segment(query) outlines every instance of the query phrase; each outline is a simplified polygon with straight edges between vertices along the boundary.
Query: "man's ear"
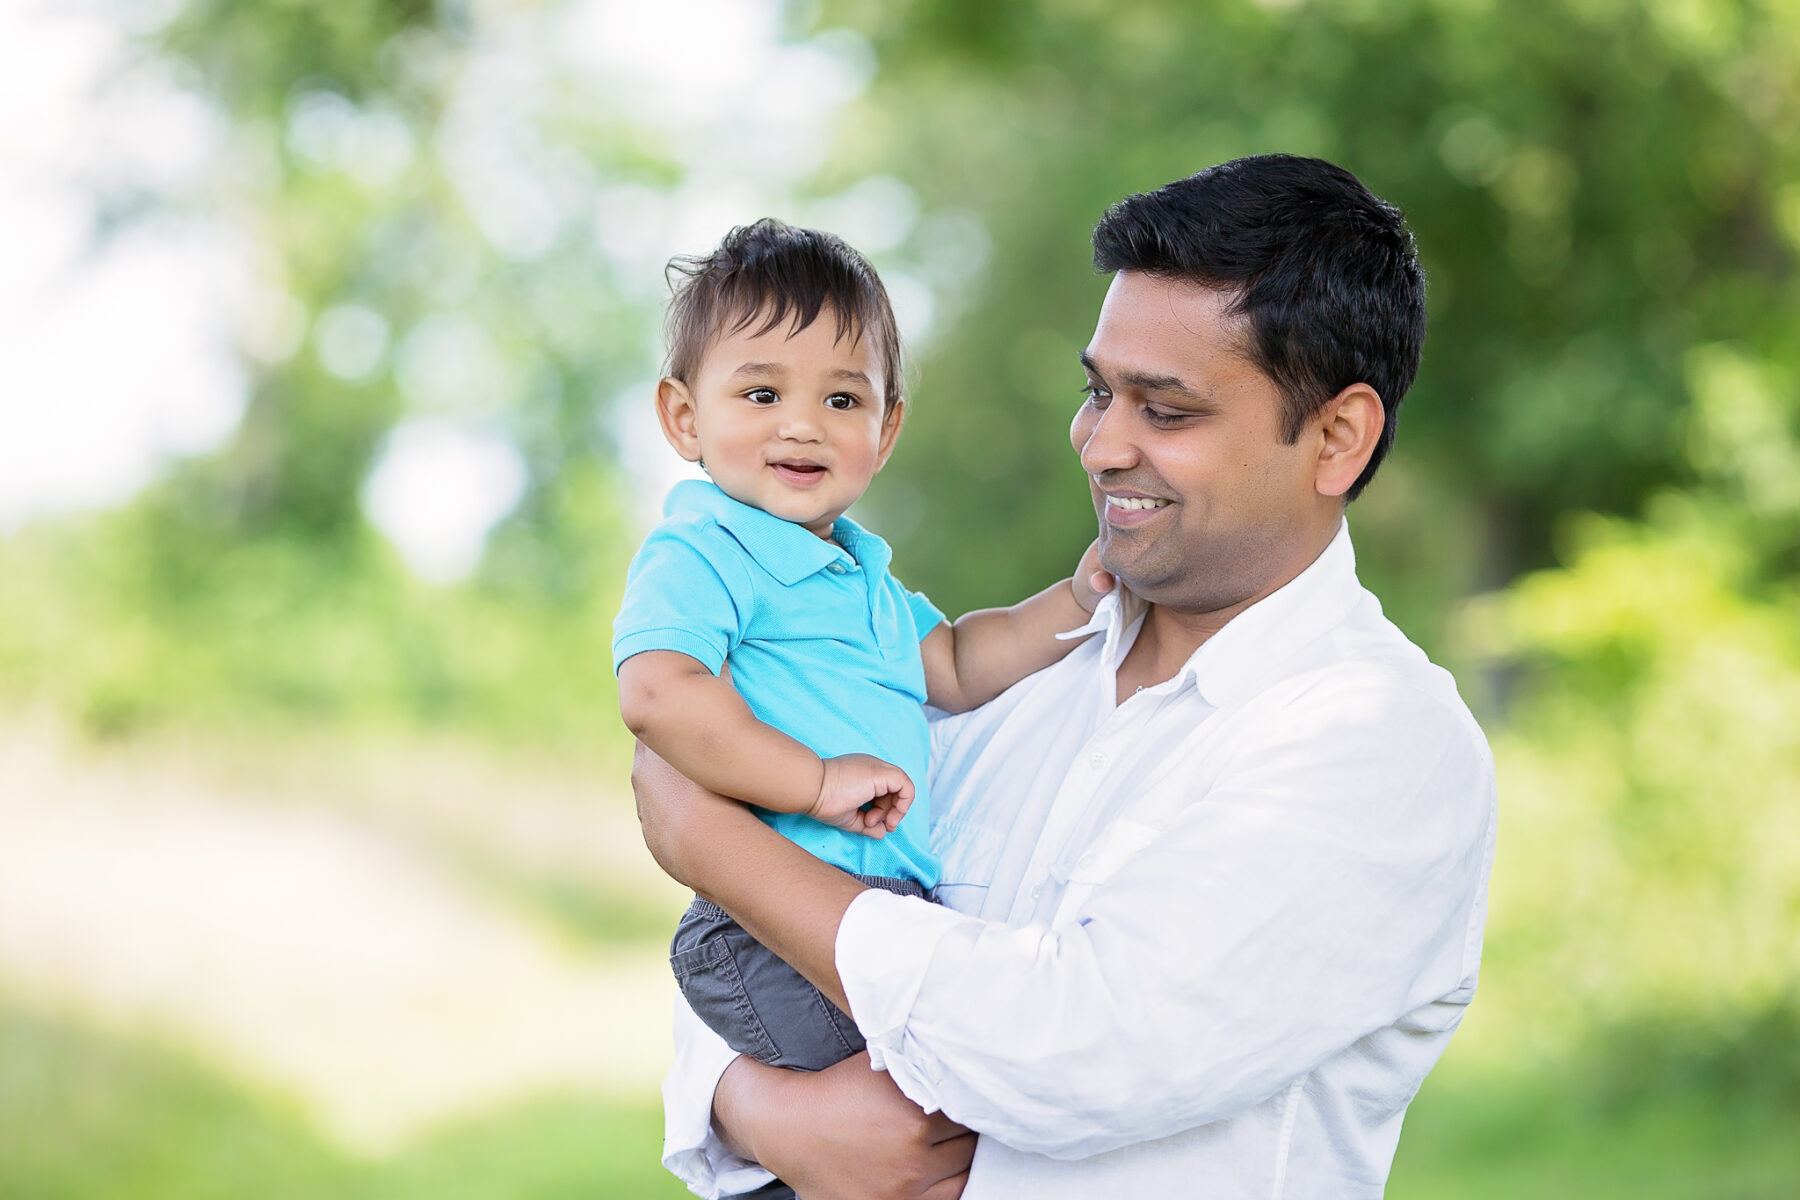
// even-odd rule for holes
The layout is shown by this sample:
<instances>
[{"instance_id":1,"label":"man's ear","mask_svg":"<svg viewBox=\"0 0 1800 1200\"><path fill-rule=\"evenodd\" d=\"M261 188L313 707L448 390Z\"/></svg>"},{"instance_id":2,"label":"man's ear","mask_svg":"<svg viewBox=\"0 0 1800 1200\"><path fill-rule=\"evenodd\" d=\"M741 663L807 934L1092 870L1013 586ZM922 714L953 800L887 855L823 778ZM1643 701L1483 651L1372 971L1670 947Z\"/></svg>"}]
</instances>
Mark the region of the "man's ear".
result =
<instances>
[{"instance_id":1,"label":"man's ear","mask_svg":"<svg viewBox=\"0 0 1800 1200\"><path fill-rule=\"evenodd\" d=\"M897 399L885 414L883 419L876 470L879 471L886 463L896 443L904 419L905 403L904 399Z\"/></svg>"},{"instance_id":2,"label":"man's ear","mask_svg":"<svg viewBox=\"0 0 1800 1200\"><path fill-rule=\"evenodd\" d=\"M1314 484L1319 495L1342 497L1362 473L1379 442L1386 416L1380 396L1366 383L1356 383L1345 388L1330 400L1312 420L1319 434L1319 453Z\"/></svg>"},{"instance_id":3,"label":"man's ear","mask_svg":"<svg viewBox=\"0 0 1800 1200\"><path fill-rule=\"evenodd\" d=\"M697 413L696 402L686 384L673 377L665 377L657 384L656 403L657 416L666 439L681 457L690 462L698 462L701 458L701 449L696 427Z\"/></svg>"}]
</instances>

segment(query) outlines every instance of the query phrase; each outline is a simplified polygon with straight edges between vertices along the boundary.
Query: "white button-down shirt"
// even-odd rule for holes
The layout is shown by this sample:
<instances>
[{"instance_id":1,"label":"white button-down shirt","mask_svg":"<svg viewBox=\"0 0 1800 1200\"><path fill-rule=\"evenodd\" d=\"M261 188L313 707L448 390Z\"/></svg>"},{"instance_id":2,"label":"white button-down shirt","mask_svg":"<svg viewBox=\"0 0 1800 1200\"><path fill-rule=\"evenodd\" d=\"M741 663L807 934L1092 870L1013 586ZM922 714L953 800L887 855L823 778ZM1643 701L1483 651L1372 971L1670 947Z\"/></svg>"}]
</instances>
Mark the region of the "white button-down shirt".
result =
<instances>
[{"instance_id":1,"label":"white button-down shirt","mask_svg":"<svg viewBox=\"0 0 1800 1200\"><path fill-rule=\"evenodd\" d=\"M1475 990L1496 817L1492 756L1451 681L1381 615L1379 603L1357 583L1347 529L1301 576L1227 623L1169 680L1115 704L1115 672L1143 619L1139 603L1106 599L1089 628L1102 633L986 706L934 726L935 847L943 858L942 908L875 890L848 908L835 948L839 974L873 1060L915 1101L981 1132L964 1200L1114 1196L1348 1198L1381 1195L1407 1105L1445 1046ZM731 1053L677 1004L677 1063L665 1086L668 1120L664 1162L704 1196L753 1188L769 1175L727 1153L708 1128L711 1092Z\"/></svg>"}]
</instances>

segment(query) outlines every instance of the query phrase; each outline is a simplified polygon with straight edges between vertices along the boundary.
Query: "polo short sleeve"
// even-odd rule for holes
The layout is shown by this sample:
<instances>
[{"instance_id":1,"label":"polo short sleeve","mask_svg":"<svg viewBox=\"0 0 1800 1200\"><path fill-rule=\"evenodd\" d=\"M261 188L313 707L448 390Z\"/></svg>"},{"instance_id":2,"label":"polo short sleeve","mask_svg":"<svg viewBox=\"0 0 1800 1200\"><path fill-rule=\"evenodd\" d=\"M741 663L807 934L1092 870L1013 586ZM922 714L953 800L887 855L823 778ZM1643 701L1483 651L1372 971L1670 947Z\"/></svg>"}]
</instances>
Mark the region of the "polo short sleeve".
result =
<instances>
[{"instance_id":1,"label":"polo short sleeve","mask_svg":"<svg viewBox=\"0 0 1800 1200\"><path fill-rule=\"evenodd\" d=\"M921 593L910 591L906 592L908 606L915 624L919 640L923 641L937 626L946 622L947 617Z\"/></svg>"},{"instance_id":2,"label":"polo short sleeve","mask_svg":"<svg viewBox=\"0 0 1800 1200\"><path fill-rule=\"evenodd\" d=\"M614 623L613 653L615 673L630 656L652 650L677 651L698 660L716 675L742 639L754 602L751 583L727 534L708 521L668 521L651 532L630 565L622 607Z\"/></svg>"}]
</instances>

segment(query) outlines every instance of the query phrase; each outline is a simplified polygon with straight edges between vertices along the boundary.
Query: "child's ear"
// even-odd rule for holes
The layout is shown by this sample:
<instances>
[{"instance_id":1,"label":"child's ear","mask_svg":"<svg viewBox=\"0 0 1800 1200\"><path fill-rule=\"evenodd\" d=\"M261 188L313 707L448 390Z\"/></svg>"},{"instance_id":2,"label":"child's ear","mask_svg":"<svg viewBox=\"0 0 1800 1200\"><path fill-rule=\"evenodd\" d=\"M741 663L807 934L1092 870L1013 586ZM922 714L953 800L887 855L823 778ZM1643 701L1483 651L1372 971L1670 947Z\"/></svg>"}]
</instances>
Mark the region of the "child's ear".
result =
<instances>
[{"instance_id":1,"label":"child's ear","mask_svg":"<svg viewBox=\"0 0 1800 1200\"><path fill-rule=\"evenodd\" d=\"M657 385L656 408L658 419L667 440L682 458L691 462L699 462L702 453L696 426L697 413L695 400L685 383L673 377L664 377Z\"/></svg>"},{"instance_id":2,"label":"child's ear","mask_svg":"<svg viewBox=\"0 0 1800 1200\"><path fill-rule=\"evenodd\" d=\"M876 471L884 466L896 443L904 419L905 401L898 398L884 416L882 427Z\"/></svg>"}]
</instances>

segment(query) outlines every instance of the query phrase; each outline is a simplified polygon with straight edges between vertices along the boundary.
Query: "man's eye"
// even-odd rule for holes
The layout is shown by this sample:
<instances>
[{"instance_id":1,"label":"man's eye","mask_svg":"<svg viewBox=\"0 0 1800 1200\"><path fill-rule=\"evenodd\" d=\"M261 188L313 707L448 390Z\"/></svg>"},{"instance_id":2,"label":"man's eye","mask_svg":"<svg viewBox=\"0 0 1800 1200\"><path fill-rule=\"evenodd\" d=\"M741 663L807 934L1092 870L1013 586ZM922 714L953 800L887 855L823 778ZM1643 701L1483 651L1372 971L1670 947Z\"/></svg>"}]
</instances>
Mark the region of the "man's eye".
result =
<instances>
[{"instance_id":1,"label":"man's eye","mask_svg":"<svg viewBox=\"0 0 1800 1200\"><path fill-rule=\"evenodd\" d=\"M778 402L780 396L771 388L754 388L745 393L746 398L756 405L770 405Z\"/></svg>"},{"instance_id":2,"label":"man's eye","mask_svg":"<svg viewBox=\"0 0 1800 1200\"><path fill-rule=\"evenodd\" d=\"M854 408L858 402L856 397L842 393L827 396L824 401L826 407L841 411L847 411Z\"/></svg>"},{"instance_id":3,"label":"man's eye","mask_svg":"<svg viewBox=\"0 0 1800 1200\"><path fill-rule=\"evenodd\" d=\"M1098 407L1104 407L1111 400L1111 394L1104 386L1090 382L1082 387L1081 391L1088 403L1091 403Z\"/></svg>"},{"instance_id":4,"label":"man's eye","mask_svg":"<svg viewBox=\"0 0 1800 1200\"><path fill-rule=\"evenodd\" d=\"M1186 414L1165 412L1146 405L1143 411L1146 418L1151 424L1161 426L1171 426L1179 423Z\"/></svg>"}]
</instances>

